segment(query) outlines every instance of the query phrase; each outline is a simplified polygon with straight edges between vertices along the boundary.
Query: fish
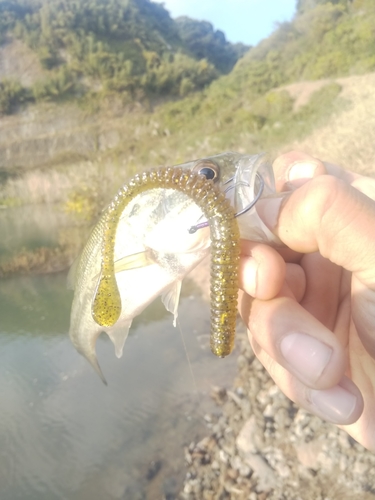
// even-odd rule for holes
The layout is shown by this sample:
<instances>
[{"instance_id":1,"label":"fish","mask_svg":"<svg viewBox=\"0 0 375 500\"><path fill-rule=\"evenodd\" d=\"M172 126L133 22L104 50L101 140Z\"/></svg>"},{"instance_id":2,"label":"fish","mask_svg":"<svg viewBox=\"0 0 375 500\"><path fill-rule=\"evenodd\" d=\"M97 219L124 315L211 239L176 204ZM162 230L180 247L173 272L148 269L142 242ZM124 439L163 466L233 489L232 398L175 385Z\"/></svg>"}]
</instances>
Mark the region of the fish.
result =
<instances>
[{"instance_id":1,"label":"fish","mask_svg":"<svg viewBox=\"0 0 375 500\"><path fill-rule=\"evenodd\" d=\"M97 359L95 346L100 333L105 332L114 344L116 357L120 358L133 318L142 312L159 295L167 310L173 314L173 323L176 327L182 279L213 250L211 290L212 301L211 310L211 350L222 358L233 349L238 286L237 275L240 236L261 241L270 240L273 236L257 215L254 204L256 197L271 195L274 191L274 181L270 161L263 155L243 155L232 151L210 157L140 174L123 187L105 210L93 230L81 254L72 267L68 276L68 286L74 290L69 335L74 346L90 363L102 379L106 383Z\"/></svg>"}]
</instances>

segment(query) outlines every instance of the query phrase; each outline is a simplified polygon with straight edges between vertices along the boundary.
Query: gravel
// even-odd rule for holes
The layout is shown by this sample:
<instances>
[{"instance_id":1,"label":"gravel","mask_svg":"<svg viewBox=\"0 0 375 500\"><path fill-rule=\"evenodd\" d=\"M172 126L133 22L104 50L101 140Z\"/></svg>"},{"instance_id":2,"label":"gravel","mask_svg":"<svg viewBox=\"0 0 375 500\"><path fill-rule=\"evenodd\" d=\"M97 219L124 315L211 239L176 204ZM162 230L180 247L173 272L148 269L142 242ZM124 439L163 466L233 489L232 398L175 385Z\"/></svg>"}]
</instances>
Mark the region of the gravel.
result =
<instances>
[{"instance_id":1,"label":"gravel","mask_svg":"<svg viewBox=\"0 0 375 500\"><path fill-rule=\"evenodd\" d=\"M375 455L366 450L343 431L297 407L282 394L254 355L248 342L241 336L241 352L238 358L238 373L231 391L216 386L212 391L212 396L217 406L217 411L204 417L208 435L198 442L193 442L185 448L187 472L183 488L178 497L182 500L222 500L226 499L247 500L318 500L375 499Z\"/></svg>"}]
</instances>

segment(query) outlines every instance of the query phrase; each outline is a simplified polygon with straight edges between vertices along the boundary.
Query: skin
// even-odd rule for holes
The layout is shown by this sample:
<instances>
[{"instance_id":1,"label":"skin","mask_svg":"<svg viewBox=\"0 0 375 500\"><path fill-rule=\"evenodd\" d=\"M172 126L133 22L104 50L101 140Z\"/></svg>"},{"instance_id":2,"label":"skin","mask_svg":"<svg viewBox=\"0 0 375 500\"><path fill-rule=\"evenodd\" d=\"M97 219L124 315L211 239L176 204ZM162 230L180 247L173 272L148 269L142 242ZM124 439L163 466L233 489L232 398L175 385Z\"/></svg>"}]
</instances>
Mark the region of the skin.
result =
<instances>
[{"instance_id":1,"label":"skin","mask_svg":"<svg viewBox=\"0 0 375 500\"><path fill-rule=\"evenodd\" d=\"M314 414L341 427L366 448L375 452L375 180L352 173L299 152L291 152L277 158L273 164L278 192L285 193L277 200L264 201L257 209L266 225L280 238L284 246L273 248L263 244L242 241L239 311L248 328L250 342L257 356L284 394L300 406Z\"/></svg>"}]
</instances>

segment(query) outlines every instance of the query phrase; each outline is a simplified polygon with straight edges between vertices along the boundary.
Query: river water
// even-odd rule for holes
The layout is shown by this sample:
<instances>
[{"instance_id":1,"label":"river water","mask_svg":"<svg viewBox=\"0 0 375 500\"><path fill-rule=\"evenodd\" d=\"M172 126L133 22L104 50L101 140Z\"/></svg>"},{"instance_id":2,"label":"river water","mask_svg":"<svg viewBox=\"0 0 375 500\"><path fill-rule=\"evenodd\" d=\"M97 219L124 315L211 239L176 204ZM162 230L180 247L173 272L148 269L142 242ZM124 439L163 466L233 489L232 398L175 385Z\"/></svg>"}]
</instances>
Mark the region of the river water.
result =
<instances>
[{"instance_id":1,"label":"river water","mask_svg":"<svg viewBox=\"0 0 375 500\"><path fill-rule=\"evenodd\" d=\"M113 346L105 335L99 338L97 346L98 359L109 386L104 385L88 363L75 350L68 337L69 320L72 292L66 289L66 272L52 275L14 277L0 281L0 377L1 399L0 436L0 500L101 500L124 499L129 500L175 498L184 476L183 447L205 434L204 414L214 408L209 395L213 385L231 386L235 371L235 355L223 359L216 358L209 352L209 306L199 297L199 291L188 279L183 289L179 318L183 336L172 324L172 317L158 300L134 322L121 359L115 358ZM34 234L28 226L27 235Z\"/></svg>"}]
</instances>

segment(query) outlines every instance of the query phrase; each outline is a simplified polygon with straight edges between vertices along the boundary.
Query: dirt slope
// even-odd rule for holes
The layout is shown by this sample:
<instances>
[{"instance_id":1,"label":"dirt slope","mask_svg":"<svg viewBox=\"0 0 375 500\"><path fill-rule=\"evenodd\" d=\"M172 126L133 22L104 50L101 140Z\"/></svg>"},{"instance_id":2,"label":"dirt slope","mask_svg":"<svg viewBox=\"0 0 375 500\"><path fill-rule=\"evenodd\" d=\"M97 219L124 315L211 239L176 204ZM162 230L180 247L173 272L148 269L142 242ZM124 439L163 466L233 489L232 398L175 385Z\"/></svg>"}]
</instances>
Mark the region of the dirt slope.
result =
<instances>
[{"instance_id":1,"label":"dirt slope","mask_svg":"<svg viewBox=\"0 0 375 500\"><path fill-rule=\"evenodd\" d=\"M339 164L346 168L365 175L375 175L375 73L364 75L335 79L342 87L341 97L344 101L345 110L337 115L332 117L325 126L316 130L309 136L301 141L296 141L285 146L282 150L298 149L324 160ZM285 87L296 100L296 107L308 102L309 95L329 81L327 79L315 82L303 82L290 85Z\"/></svg>"}]
</instances>

